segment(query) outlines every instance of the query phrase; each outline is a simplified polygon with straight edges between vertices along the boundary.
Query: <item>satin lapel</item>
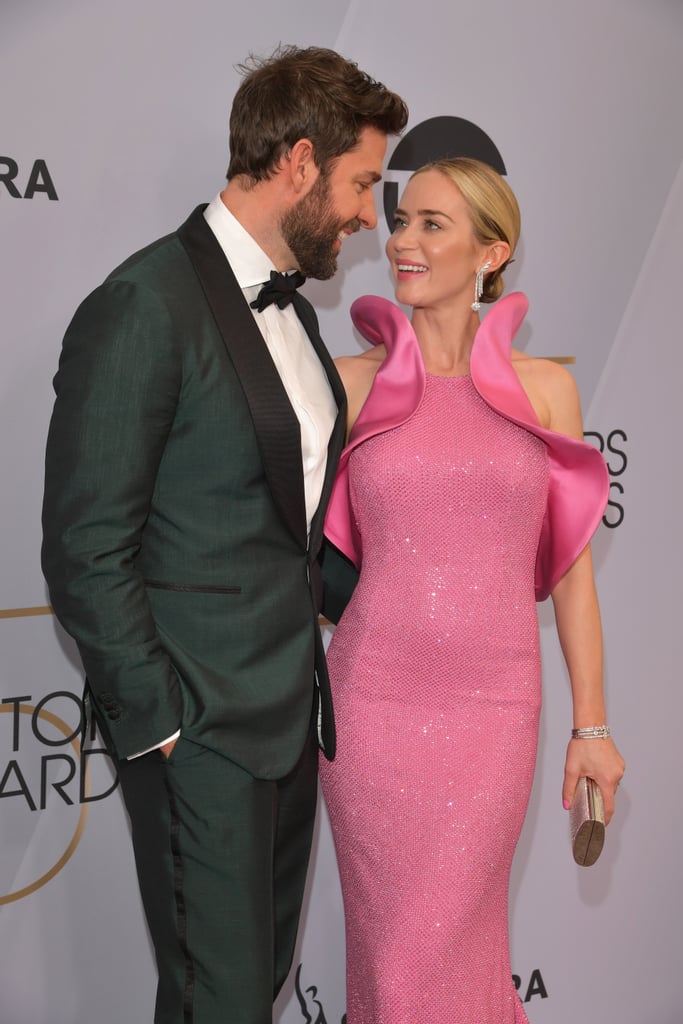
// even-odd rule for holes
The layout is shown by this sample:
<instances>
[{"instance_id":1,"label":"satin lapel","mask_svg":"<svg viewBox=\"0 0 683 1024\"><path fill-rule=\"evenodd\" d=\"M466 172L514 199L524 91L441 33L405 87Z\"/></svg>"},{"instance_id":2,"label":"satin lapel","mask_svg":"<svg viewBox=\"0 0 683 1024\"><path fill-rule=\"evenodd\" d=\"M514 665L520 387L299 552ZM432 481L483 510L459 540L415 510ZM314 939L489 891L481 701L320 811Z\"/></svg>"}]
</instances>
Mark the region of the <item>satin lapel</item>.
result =
<instances>
[{"instance_id":1,"label":"satin lapel","mask_svg":"<svg viewBox=\"0 0 683 1024\"><path fill-rule=\"evenodd\" d=\"M306 547L306 510L299 424L269 352L230 266L203 214L205 207L199 206L177 232L192 263L238 376L248 403L266 475L273 497L291 533L302 546Z\"/></svg>"},{"instance_id":2,"label":"satin lapel","mask_svg":"<svg viewBox=\"0 0 683 1024\"><path fill-rule=\"evenodd\" d=\"M346 423L347 402L344 388L333 361L319 333L317 317L310 303L302 296L297 294L294 299L294 307L328 378L333 395L338 407L337 415L328 446L326 470L319 504L311 524L309 546L313 556L316 557L322 542L324 515L329 500L340 455L344 442Z\"/></svg>"}]
</instances>

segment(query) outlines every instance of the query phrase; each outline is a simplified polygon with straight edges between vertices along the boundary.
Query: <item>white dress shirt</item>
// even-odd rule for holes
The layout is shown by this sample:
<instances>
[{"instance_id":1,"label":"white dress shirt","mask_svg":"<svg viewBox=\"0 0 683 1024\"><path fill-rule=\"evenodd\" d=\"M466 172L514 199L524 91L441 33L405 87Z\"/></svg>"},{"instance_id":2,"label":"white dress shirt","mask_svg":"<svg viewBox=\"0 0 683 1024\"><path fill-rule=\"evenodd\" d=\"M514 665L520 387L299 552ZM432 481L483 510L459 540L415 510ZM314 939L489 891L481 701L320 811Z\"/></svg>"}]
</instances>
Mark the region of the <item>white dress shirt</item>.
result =
<instances>
[{"instance_id":1,"label":"white dress shirt","mask_svg":"<svg viewBox=\"0 0 683 1024\"><path fill-rule=\"evenodd\" d=\"M252 311L300 424L307 522L308 531L320 500L326 467L328 444L337 414L337 407L326 374L291 303L281 310L274 302L261 312ZM227 258L248 304L256 298L261 285L269 280L271 271L275 269L270 259L226 207L218 194L205 211L204 216Z\"/></svg>"},{"instance_id":2,"label":"white dress shirt","mask_svg":"<svg viewBox=\"0 0 683 1024\"><path fill-rule=\"evenodd\" d=\"M282 310L274 303L259 312L252 308L253 315L267 346L300 425L307 525L308 533L321 496L327 460L327 448L337 413L337 406L326 374L291 303ZM276 269L267 255L223 203L219 193L206 209L203 215L229 262L247 303L256 298L262 284L270 280L270 271ZM179 729L174 735L130 758L138 757L179 738Z\"/></svg>"}]
</instances>

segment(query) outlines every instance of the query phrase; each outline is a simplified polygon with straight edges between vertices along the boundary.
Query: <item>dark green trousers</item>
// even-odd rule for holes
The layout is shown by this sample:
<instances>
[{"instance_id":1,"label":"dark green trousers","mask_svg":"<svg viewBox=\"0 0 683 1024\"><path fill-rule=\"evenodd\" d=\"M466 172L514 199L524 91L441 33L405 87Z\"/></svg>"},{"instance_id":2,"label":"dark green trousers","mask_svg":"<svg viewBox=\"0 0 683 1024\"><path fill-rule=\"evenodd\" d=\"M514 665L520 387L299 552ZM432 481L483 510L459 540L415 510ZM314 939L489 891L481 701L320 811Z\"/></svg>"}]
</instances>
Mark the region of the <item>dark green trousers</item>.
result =
<instances>
[{"instance_id":1,"label":"dark green trousers","mask_svg":"<svg viewBox=\"0 0 683 1024\"><path fill-rule=\"evenodd\" d=\"M197 744L180 738L168 762L158 750L130 761L118 762L122 791L131 822L136 863L143 903L156 955L159 977L154 1024L272 1024L272 1004L291 967L312 839L317 789L317 751L312 734L296 769L282 781L257 780L229 760Z\"/></svg>"}]
</instances>

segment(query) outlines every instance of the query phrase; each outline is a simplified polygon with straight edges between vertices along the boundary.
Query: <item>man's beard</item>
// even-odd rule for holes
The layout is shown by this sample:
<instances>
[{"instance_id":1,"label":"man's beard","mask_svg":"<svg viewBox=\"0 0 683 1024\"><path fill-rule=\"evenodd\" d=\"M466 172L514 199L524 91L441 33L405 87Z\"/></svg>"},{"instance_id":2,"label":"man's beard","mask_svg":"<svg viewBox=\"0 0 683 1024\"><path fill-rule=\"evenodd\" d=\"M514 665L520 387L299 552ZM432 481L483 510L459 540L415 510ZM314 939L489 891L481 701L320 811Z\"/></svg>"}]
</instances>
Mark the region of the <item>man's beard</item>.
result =
<instances>
[{"instance_id":1,"label":"man's beard","mask_svg":"<svg viewBox=\"0 0 683 1024\"><path fill-rule=\"evenodd\" d=\"M339 221L331 202L328 178L322 173L310 192L284 215L281 222L281 232L301 271L306 277L322 280L330 279L337 270L337 254L332 248L346 222ZM356 229L354 222L349 226Z\"/></svg>"}]
</instances>

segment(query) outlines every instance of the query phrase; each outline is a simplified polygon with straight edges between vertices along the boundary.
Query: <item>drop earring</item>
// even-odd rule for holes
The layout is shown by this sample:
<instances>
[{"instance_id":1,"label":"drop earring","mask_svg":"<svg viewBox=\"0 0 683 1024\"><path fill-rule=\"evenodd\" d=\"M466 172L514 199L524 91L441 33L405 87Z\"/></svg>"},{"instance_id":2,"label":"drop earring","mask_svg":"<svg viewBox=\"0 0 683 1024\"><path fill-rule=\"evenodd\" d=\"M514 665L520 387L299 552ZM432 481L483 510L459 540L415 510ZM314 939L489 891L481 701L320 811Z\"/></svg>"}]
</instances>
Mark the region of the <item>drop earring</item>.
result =
<instances>
[{"instance_id":1,"label":"drop earring","mask_svg":"<svg viewBox=\"0 0 683 1024\"><path fill-rule=\"evenodd\" d=\"M485 272L490 268L490 261L488 261L477 271L475 279L474 302L471 303L471 309L475 312L479 310L481 306L480 299L483 293L484 277Z\"/></svg>"}]
</instances>

